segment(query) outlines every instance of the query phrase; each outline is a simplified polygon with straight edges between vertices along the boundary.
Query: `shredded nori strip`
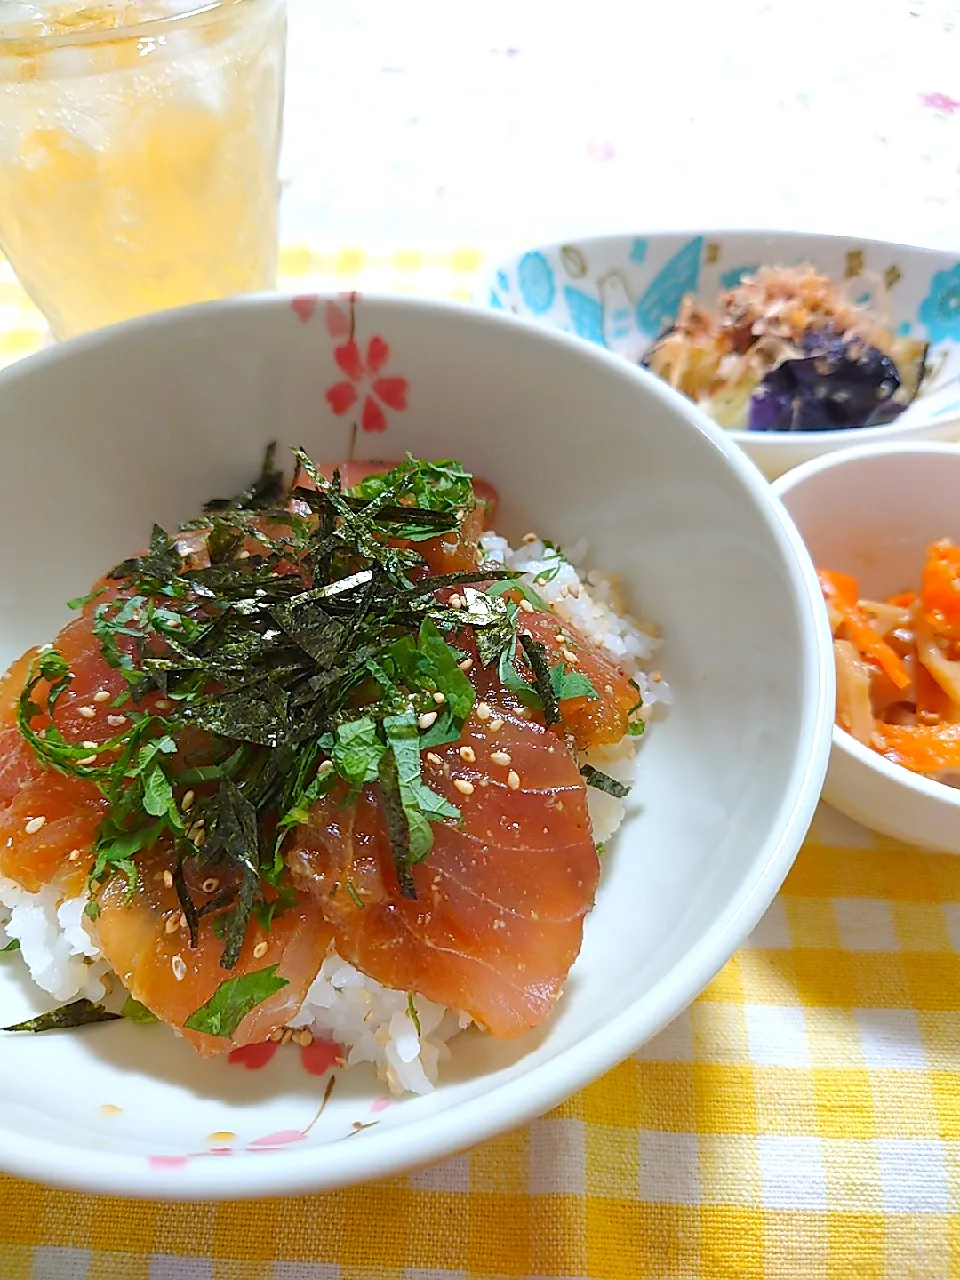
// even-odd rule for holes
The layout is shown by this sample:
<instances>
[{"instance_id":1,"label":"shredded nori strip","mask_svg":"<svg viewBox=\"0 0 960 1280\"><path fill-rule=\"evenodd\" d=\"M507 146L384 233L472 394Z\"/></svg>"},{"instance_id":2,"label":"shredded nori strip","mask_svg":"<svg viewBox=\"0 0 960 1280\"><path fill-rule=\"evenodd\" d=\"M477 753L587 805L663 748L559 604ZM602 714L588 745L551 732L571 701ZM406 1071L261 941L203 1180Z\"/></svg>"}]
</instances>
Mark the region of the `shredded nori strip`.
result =
<instances>
[{"instance_id":1,"label":"shredded nori strip","mask_svg":"<svg viewBox=\"0 0 960 1280\"><path fill-rule=\"evenodd\" d=\"M184 876L182 859L177 864L173 873L174 884L181 909L186 920L189 932L189 944L191 949L195 950L198 945L198 930L199 918L197 909L191 897Z\"/></svg>"},{"instance_id":2,"label":"shredded nori strip","mask_svg":"<svg viewBox=\"0 0 960 1280\"><path fill-rule=\"evenodd\" d=\"M629 795L631 788L592 766L585 763L579 771L584 778L587 785L619 799L624 799Z\"/></svg>"},{"instance_id":3,"label":"shredded nori strip","mask_svg":"<svg viewBox=\"0 0 960 1280\"><path fill-rule=\"evenodd\" d=\"M520 632L519 639L532 671L536 690L542 704L546 728L560 721L561 715L546 655L545 647L526 633Z\"/></svg>"},{"instance_id":4,"label":"shredded nori strip","mask_svg":"<svg viewBox=\"0 0 960 1280\"><path fill-rule=\"evenodd\" d=\"M382 807L395 864L398 882L402 895L409 900L416 900L416 893L411 868L410 835L409 824L401 796L397 763L392 750L387 750L380 759L379 768Z\"/></svg>"},{"instance_id":5,"label":"shredded nori strip","mask_svg":"<svg viewBox=\"0 0 960 1280\"><path fill-rule=\"evenodd\" d=\"M274 440L267 446L259 477L251 487L229 499L210 499L204 506L204 511L208 513L224 511L260 511L282 501L284 494L284 473L276 467L277 444Z\"/></svg>"},{"instance_id":6,"label":"shredded nori strip","mask_svg":"<svg viewBox=\"0 0 960 1280\"><path fill-rule=\"evenodd\" d=\"M109 1012L100 1005L85 999L79 999L47 1013L14 1025L5 1027L0 1029L9 1032L19 1032L42 1033L55 1030L70 1029L97 1023L122 1020L122 1014Z\"/></svg>"}]
</instances>

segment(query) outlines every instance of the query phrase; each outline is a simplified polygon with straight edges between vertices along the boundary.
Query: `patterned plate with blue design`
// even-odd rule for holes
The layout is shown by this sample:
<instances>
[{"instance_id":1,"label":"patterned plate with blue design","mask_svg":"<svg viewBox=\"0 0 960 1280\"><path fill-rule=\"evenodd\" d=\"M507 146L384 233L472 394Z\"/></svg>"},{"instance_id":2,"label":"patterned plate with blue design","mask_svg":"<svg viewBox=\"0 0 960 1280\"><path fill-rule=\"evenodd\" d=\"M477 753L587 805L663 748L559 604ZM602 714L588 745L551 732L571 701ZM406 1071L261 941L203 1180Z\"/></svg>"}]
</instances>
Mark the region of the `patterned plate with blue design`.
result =
<instances>
[{"instance_id":1,"label":"patterned plate with blue design","mask_svg":"<svg viewBox=\"0 0 960 1280\"><path fill-rule=\"evenodd\" d=\"M767 474L773 476L805 459L833 449L875 439L960 437L960 258L944 252L887 243L799 233L707 232L615 236L532 249L494 267L485 277L475 299L480 304L520 315L603 346L637 363L658 336L674 322L684 296L691 292L712 306L718 294L761 265L797 265L807 261L836 281L855 281L853 300L870 303L876 291L884 294L890 328L929 341L928 373L917 399L892 425L812 433L732 433Z\"/></svg>"}]
</instances>

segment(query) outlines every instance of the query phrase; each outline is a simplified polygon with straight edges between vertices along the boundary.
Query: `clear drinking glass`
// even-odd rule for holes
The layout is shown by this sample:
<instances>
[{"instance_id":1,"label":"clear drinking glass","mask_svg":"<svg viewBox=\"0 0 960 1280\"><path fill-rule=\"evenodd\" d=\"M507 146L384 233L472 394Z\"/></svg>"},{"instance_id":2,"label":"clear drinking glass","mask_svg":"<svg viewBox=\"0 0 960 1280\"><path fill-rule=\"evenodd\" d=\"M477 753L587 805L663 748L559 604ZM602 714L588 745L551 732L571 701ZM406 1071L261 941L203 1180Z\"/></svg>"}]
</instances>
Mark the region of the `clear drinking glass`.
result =
<instances>
[{"instance_id":1,"label":"clear drinking glass","mask_svg":"<svg viewBox=\"0 0 960 1280\"><path fill-rule=\"evenodd\" d=\"M277 254L278 158L282 118L287 0L110 0L95 5L59 0L0 0L0 247L58 339L157 309L275 287Z\"/></svg>"}]
</instances>

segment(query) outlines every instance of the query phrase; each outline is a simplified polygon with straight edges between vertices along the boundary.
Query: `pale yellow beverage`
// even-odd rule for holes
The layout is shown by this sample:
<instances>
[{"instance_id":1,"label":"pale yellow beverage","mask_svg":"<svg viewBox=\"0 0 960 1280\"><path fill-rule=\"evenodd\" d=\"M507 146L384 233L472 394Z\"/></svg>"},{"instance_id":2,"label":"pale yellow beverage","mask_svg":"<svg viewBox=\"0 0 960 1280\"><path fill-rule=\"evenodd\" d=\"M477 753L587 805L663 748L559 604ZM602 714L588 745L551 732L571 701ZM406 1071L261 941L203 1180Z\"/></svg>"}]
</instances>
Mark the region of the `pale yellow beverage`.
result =
<instances>
[{"instance_id":1,"label":"pale yellow beverage","mask_svg":"<svg viewBox=\"0 0 960 1280\"><path fill-rule=\"evenodd\" d=\"M277 251L278 159L281 126L286 25L286 0L146 0L88 5L50 1L0 0L0 245L26 289L60 339L149 311L275 287Z\"/></svg>"}]
</instances>

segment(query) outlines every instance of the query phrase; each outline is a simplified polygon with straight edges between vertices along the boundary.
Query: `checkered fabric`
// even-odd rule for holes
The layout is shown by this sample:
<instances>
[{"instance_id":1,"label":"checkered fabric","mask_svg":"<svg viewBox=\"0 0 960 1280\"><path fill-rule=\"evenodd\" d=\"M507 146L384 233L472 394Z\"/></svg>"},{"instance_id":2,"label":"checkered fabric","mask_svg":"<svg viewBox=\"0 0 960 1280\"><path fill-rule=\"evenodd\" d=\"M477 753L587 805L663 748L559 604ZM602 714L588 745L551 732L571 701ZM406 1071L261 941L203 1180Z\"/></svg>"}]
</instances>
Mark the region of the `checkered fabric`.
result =
<instances>
[{"instance_id":1,"label":"checkered fabric","mask_svg":"<svg viewBox=\"0 0 960 1280\"><path fill-rule=\"evenodd\" d=\"M500 1277L550 1277L571 1280L949 1280L960 1272L960 858L926 853L880 839L823 809L782 891L748 943L685 1014L632 1058L540 1121L413 1176L335 1194L217 1206L132 1203L52 1191L0 1178L0 1280L496 1280ZM286 283L466 296L481 255L470 249L441 257L415 251L375 257L347 249L326 254L291 248L282 257ZM0 277L0 363L37 346L43 328L8 275Z\"/></svg>"}]
</instances>

